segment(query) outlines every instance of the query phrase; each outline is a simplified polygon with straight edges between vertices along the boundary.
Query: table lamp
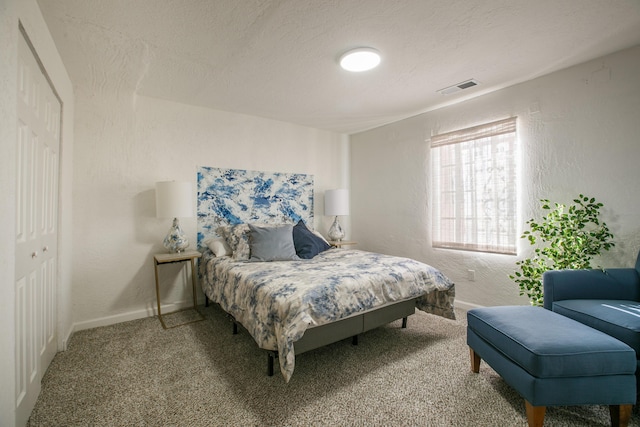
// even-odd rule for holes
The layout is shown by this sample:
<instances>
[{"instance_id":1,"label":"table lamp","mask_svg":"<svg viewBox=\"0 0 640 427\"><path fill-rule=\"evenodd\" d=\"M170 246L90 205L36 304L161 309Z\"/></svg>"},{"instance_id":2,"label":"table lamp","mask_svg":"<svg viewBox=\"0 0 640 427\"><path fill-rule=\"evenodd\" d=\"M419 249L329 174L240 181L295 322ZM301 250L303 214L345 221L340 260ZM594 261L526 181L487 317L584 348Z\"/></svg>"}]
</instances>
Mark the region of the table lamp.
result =
<instances>
[{"instance_id":1,"label":"table lamp","mask_svg":"<svg viewBox=\"0 0 640 427\"><path fill-rule=\"evenodd\" d=\"M179 216L184 218L193 216L192 191L190 182L165 181L156 183L156 216L159 218L173 218L173 224L163 242L164 247L171 253L181 252L185 250L189 245L187 237L181 228L179 222Z\"/></svg>"},{"instance_id":2,"label":"table lamp","mask_svg":"<svg viewBox=\"0 0 640 427\"><path fill-rule=\"evenodd\" d=\"M340 241L344 238L345 233L339 223L338 216L343 215L349 215L349 194L347 189L337 189L333 190L327 190L325 193L325 202L324 204L325 216L335 216L334 221L328 232L329 239L333 241Z\"/></svg>"}]
</instances>

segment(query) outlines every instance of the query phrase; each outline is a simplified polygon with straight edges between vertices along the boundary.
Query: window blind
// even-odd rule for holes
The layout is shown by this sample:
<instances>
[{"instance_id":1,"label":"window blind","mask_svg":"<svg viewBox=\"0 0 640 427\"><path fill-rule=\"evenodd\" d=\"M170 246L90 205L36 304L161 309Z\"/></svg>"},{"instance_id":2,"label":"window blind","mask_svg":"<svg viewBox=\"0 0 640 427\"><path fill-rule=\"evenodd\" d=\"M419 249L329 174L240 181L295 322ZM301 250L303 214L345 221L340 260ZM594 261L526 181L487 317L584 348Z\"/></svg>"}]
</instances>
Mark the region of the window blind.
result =
<instances>
[{"instance_id":1,"label":"window blind","mask_svg":"<svg viewBox=\"0 0 640 427\"><path fill-rule=\"evenodd\" d=\"M516 117L433 136L431 140L432 166L433 247L511 254L516 254L517 225Z\"/></svg>"}]
</instances>

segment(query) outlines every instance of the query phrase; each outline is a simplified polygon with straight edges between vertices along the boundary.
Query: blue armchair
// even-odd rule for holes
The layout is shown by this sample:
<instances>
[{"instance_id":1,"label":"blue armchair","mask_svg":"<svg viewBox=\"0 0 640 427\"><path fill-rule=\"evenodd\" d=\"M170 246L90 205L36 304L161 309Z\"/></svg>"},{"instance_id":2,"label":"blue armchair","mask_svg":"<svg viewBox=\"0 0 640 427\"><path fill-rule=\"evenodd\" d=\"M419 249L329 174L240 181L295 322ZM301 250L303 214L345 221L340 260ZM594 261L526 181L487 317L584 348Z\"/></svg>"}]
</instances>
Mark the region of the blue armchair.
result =
<instances>
[{"instance_id":1,"label":"blue armchair","mask_svg":"<svg viewBox=\"0 0 640 427\"><path fill-rule=\"evenodd\" d=\"M570 270L548 271L543 276L544 308L551 310L601 331L625 343L635 350L638 365L636 376L640 392L640 252L636 262L635 268L617 268L601 270Z\"/></svg>"}]
</instances>

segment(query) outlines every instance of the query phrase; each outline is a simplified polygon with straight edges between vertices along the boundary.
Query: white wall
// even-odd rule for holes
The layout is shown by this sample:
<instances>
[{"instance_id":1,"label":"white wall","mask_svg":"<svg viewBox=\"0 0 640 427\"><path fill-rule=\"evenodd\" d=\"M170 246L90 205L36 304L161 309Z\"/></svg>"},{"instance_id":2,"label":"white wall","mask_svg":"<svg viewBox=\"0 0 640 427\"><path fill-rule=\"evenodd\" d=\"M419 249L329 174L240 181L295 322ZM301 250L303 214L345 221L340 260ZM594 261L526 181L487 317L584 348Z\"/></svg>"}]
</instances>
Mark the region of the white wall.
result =
<instances>
[{"instance_id":1,"label":"white wall","mask_svg":"<svg viewBox=\"0 0 640 427\"><path fill-rule=\"evenodd\" d=\"M15 317L15 176L16 153L15 148L17 111L16 84L18 27L17 21L16 1L0 1L0 42L3 47L0 51L0 119L0 144L3 153L0 157L0 193L4 199L0 206L0 276L2 277L0 289L0 384L0 415L1 424L11 425L15 423Z\"/></svg>"},{"instance_id":2,"label":"white wall","mask_svg":"<svg viewBox=\"0 0 640 427\"><path fill-rule=\"evenodd\" d=\"M457 301L486 306L529 303L527 299L518 295L519 289L507 276L515 270L515 261L531 255L531 248L525 240L519 241L518 256L492 255L450 250L435 250L431 247L428 140L431 135L518 115L518 132L521 151L521 222L523 229L526 219L540 216L539 198L568 203L580 193L593 197L605 204L603 218L615 235L616 247L599 260L599 264L606 267L633 266L640 246L640 199L637 192L640 179L640 46L630 49L461 103L426 113L376 129L351 136L352 223L353 237L363 249L412 257L438 267L456 283ZM476 281L467 280L467 270L475 270Z\"/></svg>"},{"instance_id":3,"label":"white wall","mask_svg":"<svg viewBox=\"0 0 640 427\"><path fill-rule=\"evenodd\" d=\"M70 231L72 220L71 189L71 176L73 157L73 129L74 103L71 83L35 1L31 0L0 0L0 107L0 144L2 151L0 158L0 193L3 197L0 207L0 275L2 279L0 289L0 385L0 425L13 425L15 421L15 269L15 183L17 111L17 51L20 21L23 25L63 103L62 143L61 152L59 239L58 292L58 347L62 347L71 327L71 313L70 308L72 252Z\"/></svg>"},{"instance_id":4,"label":"white wall","mask_svg":"<svg viewBox=\"0 0 640 427\"><path fill-rule=\"evenodd\" d=\"M322 217L323 190L344 185L344 161L348 138L343 135L261 118L211 110L137 95L133 90L108 81L76 85L77 101L74 184L75 250L73 303L76 330L155 314L155 299L153 253L165 252L161 241L171 225L170 220L155 218L155 181L185 180L193 182L195 206L196 174L198 166L207 166L281 172L294 172L314 174L316 195L315 205L316 227L325 233L331 219ZM191 297L190 283L185 275L187 269L179 266L161 266L161 293L168 310ZM196 241L196 218L180 220L193 248Z\"/></svg>"}]
</instances>

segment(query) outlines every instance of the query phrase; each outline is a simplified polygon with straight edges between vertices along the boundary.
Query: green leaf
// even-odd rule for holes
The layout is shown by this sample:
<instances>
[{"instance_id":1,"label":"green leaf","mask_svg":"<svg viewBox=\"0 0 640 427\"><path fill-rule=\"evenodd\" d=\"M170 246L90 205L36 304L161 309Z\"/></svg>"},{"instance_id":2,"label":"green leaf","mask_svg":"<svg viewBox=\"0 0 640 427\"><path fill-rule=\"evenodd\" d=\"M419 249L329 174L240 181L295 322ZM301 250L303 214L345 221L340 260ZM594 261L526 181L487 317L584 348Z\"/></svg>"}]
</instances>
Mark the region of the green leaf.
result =
<instances>
[{"instance_id":1,"label":"green leaf","mask_svg":"<svg viewBox=\"0 0 640 427\"><path fill-rule=\"evenodd\" d=\"M544 298L541 279L544 272L552 269L581 268L590 268L591 259L602 252L615 246L614 237L605 223L599 219L599 209L603 207L603 203L595 203L595 199L580 194L578 198L573 199L574 204L569 206L559 203L554 203L555 208L551 208L551 202L547 199L541 199L542 209L547 210L547 214L539 220L529 219L526 223L530 229L523 232L521 238L527 239L534 248L534 257L520 260L515 263L519 270L508 277L518 284L521 295L527 295L532 305L542 305Z\"/></svg>"}]
</instances>

